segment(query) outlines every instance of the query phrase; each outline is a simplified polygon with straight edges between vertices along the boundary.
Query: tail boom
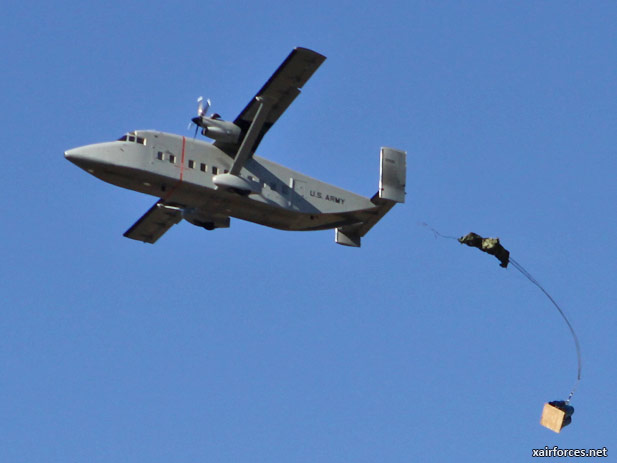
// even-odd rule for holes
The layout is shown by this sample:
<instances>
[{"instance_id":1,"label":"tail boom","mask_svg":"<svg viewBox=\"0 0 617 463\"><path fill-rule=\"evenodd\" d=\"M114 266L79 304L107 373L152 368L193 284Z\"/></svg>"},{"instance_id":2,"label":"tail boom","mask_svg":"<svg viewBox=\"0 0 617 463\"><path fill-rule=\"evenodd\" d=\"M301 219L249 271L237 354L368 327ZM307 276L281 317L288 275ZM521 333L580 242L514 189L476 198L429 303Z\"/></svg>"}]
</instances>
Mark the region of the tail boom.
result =
<instances>
[{"instance_id":1,"label":"tail boom","mask_svg":"<svg viewBox=\"0 0 617 463\"><path fill-rule=\"evenodd\" d=\"M370 200L377 208L367 210L368 218L360 222L354 224L336 228L335 233L335 242L342 245L353 247L361 247L361 238L388 212L393 208L396 203L404 203L406 194L405 190L406 178L406 152L391 148L382 147L380 153L380 173L379 190Z\"/></svg>"}]
</instances>

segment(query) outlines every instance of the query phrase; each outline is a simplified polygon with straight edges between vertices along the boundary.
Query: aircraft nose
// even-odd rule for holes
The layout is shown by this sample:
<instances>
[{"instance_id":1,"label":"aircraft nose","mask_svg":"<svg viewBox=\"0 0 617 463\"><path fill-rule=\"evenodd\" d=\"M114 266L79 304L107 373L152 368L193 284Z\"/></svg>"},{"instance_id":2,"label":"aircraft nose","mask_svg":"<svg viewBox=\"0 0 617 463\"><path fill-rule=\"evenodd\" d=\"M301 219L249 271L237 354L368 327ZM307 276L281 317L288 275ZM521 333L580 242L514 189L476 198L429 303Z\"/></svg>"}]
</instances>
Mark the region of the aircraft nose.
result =
<instances>
[{"instance_id":1,"label":"aircraft nose","mask_svg":"<svg viewBox=\"0 0 617 463\"><path fill-rule=\"evenodd\" d=\"M76 160L80 157L80 153L79 149L75 148L65 151L64 155L66 159L70 161L75 163Z\"/></svg>"},{"instance_id":2,"label":"aircraft nose","mask_svg":"<svg viewBox=\"0 0 617 463\"><path fill-rule=\"evenodd\" d=\"M64 154L65 158L78 167L96 176L107 170L125 166L128 151L130 152L128 148L123 148L123 144L113 141L81 146L65 151ZM135 144L135 146L144 146Z\"/></svg>"},{"instance_id":3,"label":"aircraft nose","mask_svg":"<svg viewBox=\"0 0 617 463\"><path fill-rule=\"evenodd\" d=\"M67 150L64 154L65 158L74 164L83 169L90 170L100 162L99 156L96 156L98 152L96 146L91 145L87 145Z\"/></svg>"}]
</instances>

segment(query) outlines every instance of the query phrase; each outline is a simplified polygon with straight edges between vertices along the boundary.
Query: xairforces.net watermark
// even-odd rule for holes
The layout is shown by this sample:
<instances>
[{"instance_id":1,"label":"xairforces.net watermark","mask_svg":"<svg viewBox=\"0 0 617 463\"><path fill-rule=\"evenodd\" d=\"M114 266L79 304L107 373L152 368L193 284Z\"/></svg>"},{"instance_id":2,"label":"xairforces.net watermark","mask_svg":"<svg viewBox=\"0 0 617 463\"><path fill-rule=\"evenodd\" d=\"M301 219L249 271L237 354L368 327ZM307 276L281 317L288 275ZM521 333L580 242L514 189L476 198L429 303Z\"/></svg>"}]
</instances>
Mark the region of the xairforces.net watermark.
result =
<instances>
[{"instance_id":1,"label":"xairforces.net watermark","mask_svg":"<svg viewBox=\"0 0 617 463\"><path fill-rule=\"evenodd\" d=\"M605 447L594 449L562 449L557 446L551 447L545 446L544 448L538 449L532 449L532 457L607 457L607 448Z\"/></svg>"}]
</instances>

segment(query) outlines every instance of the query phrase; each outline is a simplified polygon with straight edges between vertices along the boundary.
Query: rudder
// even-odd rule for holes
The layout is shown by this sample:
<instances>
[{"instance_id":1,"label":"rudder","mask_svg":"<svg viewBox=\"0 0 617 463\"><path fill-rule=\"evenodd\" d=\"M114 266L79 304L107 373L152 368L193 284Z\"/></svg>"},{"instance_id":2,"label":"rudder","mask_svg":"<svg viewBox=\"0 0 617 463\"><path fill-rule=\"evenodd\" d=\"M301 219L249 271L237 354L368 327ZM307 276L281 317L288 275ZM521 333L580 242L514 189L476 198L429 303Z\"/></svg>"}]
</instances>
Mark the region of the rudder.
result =
<instances>
[{"instance_id":1,"label":"rudder","mask_svg":"<svg viewBox=\"0 0 617 463\"><path fill-rule=\"evenodd\" d=\"M394 201L400 203L405 203L406 163L406 152L392 148L382 147L380 155L380 173L379 190L378 194L379 198Z\"/></svg>"}]
</instances>

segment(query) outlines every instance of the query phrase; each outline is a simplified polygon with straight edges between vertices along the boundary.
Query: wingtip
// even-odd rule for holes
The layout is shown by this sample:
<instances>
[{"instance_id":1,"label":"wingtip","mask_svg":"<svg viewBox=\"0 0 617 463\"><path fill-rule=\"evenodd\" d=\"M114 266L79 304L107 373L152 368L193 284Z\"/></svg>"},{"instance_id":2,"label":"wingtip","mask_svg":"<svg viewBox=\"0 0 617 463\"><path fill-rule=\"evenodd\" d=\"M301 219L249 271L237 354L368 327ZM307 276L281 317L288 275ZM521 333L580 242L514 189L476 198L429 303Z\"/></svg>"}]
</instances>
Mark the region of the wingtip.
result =
<instances>
[{"instance_id":1,"label":"wingtip","mask_svg":"<svg viewBox=\"0 0 617 463\"><path fill-rule=\"evenodd\" d=\"M303 53L307 55L307 56L311 56L312 58L320 61L321 62L325 61L327 58L326 56L309 48L299 46L294 48L293 52Z\"/></svg>"}]
</instances>

